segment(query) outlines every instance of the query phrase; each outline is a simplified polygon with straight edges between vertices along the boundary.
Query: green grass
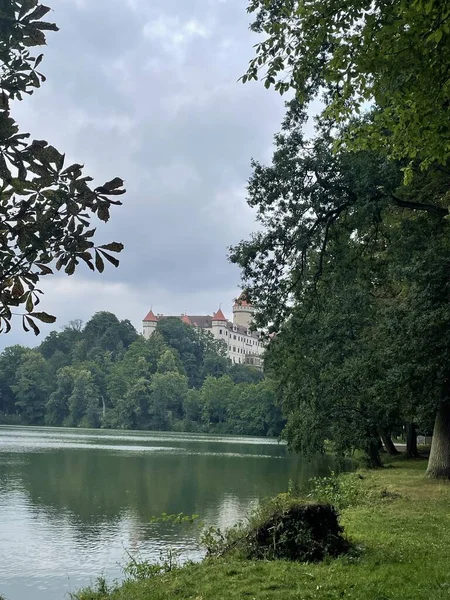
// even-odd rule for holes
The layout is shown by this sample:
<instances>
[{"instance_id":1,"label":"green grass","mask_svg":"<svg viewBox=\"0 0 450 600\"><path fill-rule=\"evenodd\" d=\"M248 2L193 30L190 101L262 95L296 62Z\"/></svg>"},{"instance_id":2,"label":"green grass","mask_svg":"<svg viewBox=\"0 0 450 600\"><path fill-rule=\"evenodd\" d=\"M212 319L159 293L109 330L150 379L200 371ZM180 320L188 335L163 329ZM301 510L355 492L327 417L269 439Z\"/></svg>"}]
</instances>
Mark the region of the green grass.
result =
<instances>
[{"instance_id":1,"label":"green grass","mask_svg":"<svg viewBox=\"0 0 450 600\"><path fill-rule=\"evenodd\" d=\"M188 566L148 580L137 582L128 582L113 590L100 592L85 590L78 595L79 600L158 600L181 599L204 600L308 600L312 599L329 600L345 599L378 600L437 600L450 599L450 482L432 482L424 477L426 461L407 461L401 458L393 461L387 468L372 472L362 471L361 486L370 490L371 503L365 502L342 511L341 521L349 538L355 546L355 550L348 556L318 564L301 564L282 561L268 562L253 562L234 560L216 560Z\"/></svg>"}]
</instances>

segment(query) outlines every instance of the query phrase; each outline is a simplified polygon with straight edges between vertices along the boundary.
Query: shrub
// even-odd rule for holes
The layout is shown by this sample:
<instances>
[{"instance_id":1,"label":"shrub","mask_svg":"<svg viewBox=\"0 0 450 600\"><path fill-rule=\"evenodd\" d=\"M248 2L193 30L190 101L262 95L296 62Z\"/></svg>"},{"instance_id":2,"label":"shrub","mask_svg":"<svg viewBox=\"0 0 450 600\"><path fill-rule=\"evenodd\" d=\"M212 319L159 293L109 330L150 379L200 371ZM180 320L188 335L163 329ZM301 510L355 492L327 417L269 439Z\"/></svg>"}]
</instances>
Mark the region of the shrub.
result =
<instances>
[{"instance_id":1,"label":"shrub","mask_svg":"<svg viewBox=\"0 0 450 600\"><path fill-rule=\"evenodd\" d=\"M401 497L397 492L385 489L377 489L364 483L364 477L357 473L345 473L337 475L333 472L327 477L310 479L310 491L307 497L321 503L328 503L340 509L364 505L371 505L395 500Z\"/></svg>"},{"instance_id":2,"label":"shrub","mask_svg":"<svg viewBox=\"0 0 450 600\"><path fill-rule=\"evenodd\" d=\"M332 471L330 476L326 477L310 479L310 490L308 497L313 499L318 502L327 503L342 509L364 503L372 493L362 485L362 476L356 473L349 473L338 475Z\"/></svg>"},{"instance_id":3,"label":"shrub","mask_svg":"<svg viewBox=\"0 0 450 600\"><path fill-rule=\"evenodd\" d=\"M298 501L287 494L281 494L261 507L251 516L247 525L240 523L227 531L211 530L205 533L202 540L206 547L208 556L223 556L234 553L243 558L254 560L274 560L278 559L305 562L321 561L327 556L336 556L345 552L351 547L342 534L344 529L339 525L337 512L332 505Z\"/></svg>"}]
</instances>

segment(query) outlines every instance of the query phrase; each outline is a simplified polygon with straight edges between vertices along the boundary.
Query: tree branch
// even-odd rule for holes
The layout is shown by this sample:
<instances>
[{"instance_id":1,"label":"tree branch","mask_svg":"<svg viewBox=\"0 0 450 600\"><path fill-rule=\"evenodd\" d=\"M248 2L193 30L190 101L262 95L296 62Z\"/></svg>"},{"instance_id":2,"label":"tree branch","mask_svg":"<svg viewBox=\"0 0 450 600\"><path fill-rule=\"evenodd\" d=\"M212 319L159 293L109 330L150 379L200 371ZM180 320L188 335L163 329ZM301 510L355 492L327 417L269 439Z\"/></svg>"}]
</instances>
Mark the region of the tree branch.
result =
<instances>
[{"instance_id":1,"label":"tree branch","mask_svg":"<svg viewBox=\"0 0 450 600\"><path fill-rule=\"evenodd\" d=\"M429 204L418 203L413 201L403 200L397 197L391 192L390 196L392 200L395 205L404 208L408 208L413 210L424 211L434 215L440 218L443 218L449 215L449 209L435 205Z\"/></svg>"}]
</instances>

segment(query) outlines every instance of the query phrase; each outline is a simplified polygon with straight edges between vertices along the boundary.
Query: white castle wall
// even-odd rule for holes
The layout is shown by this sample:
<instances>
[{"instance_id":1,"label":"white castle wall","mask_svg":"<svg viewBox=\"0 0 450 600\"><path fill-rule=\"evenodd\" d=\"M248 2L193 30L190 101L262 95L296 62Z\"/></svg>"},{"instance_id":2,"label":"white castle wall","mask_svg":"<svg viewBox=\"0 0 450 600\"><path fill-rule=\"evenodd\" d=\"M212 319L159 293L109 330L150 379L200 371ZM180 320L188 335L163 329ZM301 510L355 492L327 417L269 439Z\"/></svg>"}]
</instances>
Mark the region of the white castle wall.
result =
<instances>
[{"instance_id":1,"label":"white castle wall","mask_svg":"<svg viewBox=\"0 0 450 600\"><path fill-rule=\"evenodd\" d=\"M205 328L210 331L215 339L225 341L227 348L227 353L232 362L236 364L242 364L247 363L254 364L259 367L262 366L262 357L264 350L264 346L260 339L258 333L249 331L254 309L250 306L243 306L235 304L233 308L233 324L229 321L221 321L213 320L211 328ZM146 339L149 339L157 327L157 322L149 321L150 322L143 321L143 334Z\"/></svg>"}]
</instances>

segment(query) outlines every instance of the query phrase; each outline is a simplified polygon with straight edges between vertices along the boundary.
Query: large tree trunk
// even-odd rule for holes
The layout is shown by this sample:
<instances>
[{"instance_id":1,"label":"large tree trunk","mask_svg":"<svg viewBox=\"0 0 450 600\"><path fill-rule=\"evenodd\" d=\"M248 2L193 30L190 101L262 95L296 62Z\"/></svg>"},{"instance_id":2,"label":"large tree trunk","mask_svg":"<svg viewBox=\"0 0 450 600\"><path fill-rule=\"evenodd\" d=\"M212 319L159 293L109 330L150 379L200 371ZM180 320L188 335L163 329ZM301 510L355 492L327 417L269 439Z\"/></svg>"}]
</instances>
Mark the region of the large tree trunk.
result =
<instances>
[{"instance_id":1,"label":"large tree trunk","mask_svg":"<svg viewBox=\"0 0 450 600\"><path fill-rule=\"evenodd\" d=\"M379 439L375 438L370 442L366 448L366 460L368 468L379 468L383 466L380 455L380 448Z\"/></svg>"},{"instance_id":2,"label":"large tree trunk","mask_svg":"<svg viewBox=\"0 0 450 600\"><path fill-rule=\"evenodd\" d=\"M388 454L392 456L400 454L400 453L395 446L392 440L390 433L383 432L380 437L383 443L384 448Z\"/></svg>"},{"instance_id":3,"label":"large tree trunk","mask_svg":"<svg viewBox=\"0 0 450 600\"><path fill-rule=\"evenodd\" d=\"M427 470L427 476L431 478L450 478L450 403L446 401L442 401L437 411L433 434L431 448Z\"/></svg>"},{"instance_id":4,"label":"large tree trunk","mask_svg":"<svg viewBox=\"0 0 450 600\"><path fill-rule=\"evenodd\" d=\"M414 423L406 423L406 458L418 458L419 456L417 445L417 433L416 428Z\"/></svg>"}]
</instances>

